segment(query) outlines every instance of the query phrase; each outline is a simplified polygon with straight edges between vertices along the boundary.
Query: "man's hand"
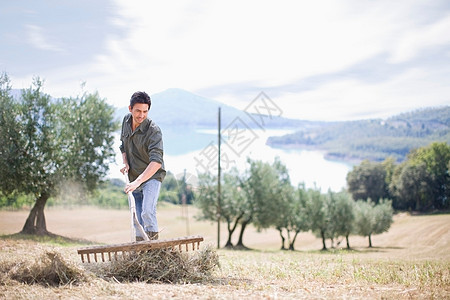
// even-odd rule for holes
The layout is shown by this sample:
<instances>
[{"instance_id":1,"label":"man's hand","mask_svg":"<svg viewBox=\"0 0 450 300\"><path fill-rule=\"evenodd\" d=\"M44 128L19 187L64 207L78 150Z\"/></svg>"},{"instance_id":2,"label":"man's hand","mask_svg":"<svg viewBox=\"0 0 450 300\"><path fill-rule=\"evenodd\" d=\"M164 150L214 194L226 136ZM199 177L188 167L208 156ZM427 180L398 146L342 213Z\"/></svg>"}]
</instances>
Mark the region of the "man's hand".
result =
<instances>
[{"instance_id":1,"label":"man's hand","mask_svg":"<svg viewBox=\"0 0 450 300\"><path fill-rule=\"evenodd\" d=\"M146 168L143 173L142 173L132 182L127 184L124 190L126 194L133 191L137 188L144 182L145 182L153 176L156 172L158 170L161 168L161 163L155 162L156 161L151 161L149 165ZM128 172L129 166L128 164L125 164L125 168L120 169Z\"/></svg>"},{"instance_id":2,"label":"man's hand","mask_svg":"<svg viewBox=\"0 0 450 300\"><path fill-rule=\"evenodd\" d=\"M136 180L127 184L126 185L124 190L127 194L134 191L136 189L140 186L140 182L139 182Z\"/></svg>"},{"instance_id":3,"label":"man's hand","mask_svg":"<svg viewBox=\"0 0 450 300\"><path fill-rule=\"evenodd\" d=\"M125 175L127 172L128 174L129 169L129 165L125 163L124 165L125 166L121 168L120 171L121 173Z\"/></svg>"}]
</instances>

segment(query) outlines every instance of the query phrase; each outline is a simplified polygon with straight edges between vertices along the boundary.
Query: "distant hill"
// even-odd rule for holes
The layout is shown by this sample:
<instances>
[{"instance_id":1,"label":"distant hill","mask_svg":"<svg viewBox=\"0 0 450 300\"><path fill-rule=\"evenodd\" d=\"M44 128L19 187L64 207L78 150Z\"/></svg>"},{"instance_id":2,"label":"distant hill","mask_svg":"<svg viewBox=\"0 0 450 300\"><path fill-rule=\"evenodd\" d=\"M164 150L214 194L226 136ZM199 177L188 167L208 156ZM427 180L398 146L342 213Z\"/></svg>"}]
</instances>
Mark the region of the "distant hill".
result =
<instances>
[{"instance_id":1,"label":"distant hill","mask_svg":"<svg viewBox=\"0 0 450 300\"><path fill-rule=\"evenodd\" d=\"M314 128L302 129L294 133L278 137L270 137L266 143L272 147L283 148L313 149L324 150L327 158L336 160L359 161L366 159L377 161L381 161L390 156L395 158L399 162L404 160L411 149L425 146L434 141L450 143L450 106L422 109L394 116L385 120L379 119L325 123Z\"/></svg>"},{"instance_id":2,"label":"distant hill","mask_svg":"<svg viewBox=\"0 0 450 300\"><path fill-rule=\"evenodd\" d=\"M159 93L151 95L152 105L150 110L149 117L159 125L167 128L180 127L190 127L206 129L217 128L218 120L218 108L221 107L221 120L222 128L224 128L234 120L239 117L248 127L258 127L247 114L243 111L215 100L206 98L181 89L171 88ZM289 129L315 126L323 122L308 121L271 116L265 118L266 122L266 128L274 129L285 128ZM128 106L116 108L114 119L121 121L125 115L129 113ZM11 95L15 98L20 98L22 89L11 89Z\"/></svg>"},{"instance_id":3,"label":"distant hill","mask_svg":"<svg viewBox=\"0 0 450 300\"><path fill-rule=\"evenodd\" d=\"M162 129L164 136L164 145L166 154L178 155L203 148L216 139L216 135L213 130L217 130L218 118L218 108L221 107L221 122L223 130L235 120L238 118L247 126L253 128L258 128L251 118L243 111L211 99L199 96L184 90L172 88L159 93L150 95L152 100L152 104L149 115ZM314 126L322 122L317 122L296 120L279 117L275 117L272 119L268 120L265 129L297 129ZM121 122L124 116L129 113L127 106L116 108L114 117L117 121ZM11 92L14 97L20 97L21 90L13 89Z\"/></svg>"},{"instance_id":4,"label":"distant hill","mask_svg":"<svg viewBox=\"0 0 450 300\"><path fill-rule=\"evenodd\" d=\"M160 93L151 95L152 105L150 110L149 117L159 124L165 127L183 127L208 128L217 128L218 120L218 108L221 107L221 123L223 128L232 122L235 118L239 117L248 127L258 127L245 112L212 99L206 98L181 89L170 88ZM279 117L274 117L266 124L268 128L299 128L305 126L310 126L318 122L296 120ZM121 120L128 111L128 106L117 109L116 117Z\"/></svg>"}]
</instances>

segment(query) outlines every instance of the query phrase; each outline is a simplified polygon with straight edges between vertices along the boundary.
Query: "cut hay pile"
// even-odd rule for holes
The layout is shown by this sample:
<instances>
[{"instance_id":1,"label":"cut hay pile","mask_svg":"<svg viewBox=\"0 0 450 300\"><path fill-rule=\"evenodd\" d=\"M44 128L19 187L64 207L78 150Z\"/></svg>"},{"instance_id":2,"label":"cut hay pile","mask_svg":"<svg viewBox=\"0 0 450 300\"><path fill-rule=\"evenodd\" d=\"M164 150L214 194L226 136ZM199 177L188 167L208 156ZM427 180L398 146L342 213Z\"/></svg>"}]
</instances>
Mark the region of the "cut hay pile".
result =
<instances>
[{"instance_id":1,"label":"cut hay pile","mask_svg":"<svg viewBox=\"0 0 450 300\"><path fill-rule=\"evenodd\" d=\"M40 284L46 286L56 286L70 284L79 284L88 281L88 275L79 267L75 264L67 261L62 258L61 254L55 251L47 251L37 258L35 262L32 263L26 260L19 260L12 262L8 262L2 261L0 265L0 271L2 274L0 277L0 282L4 283L9 280L14 280L22 283L31 284Z\"/></svg>"},{"instance_id":2,"label":"cut hay pile","mask_svg":"<svg viewBox=\"0 0 450 300\"><path fill-rule=\"evenodd\" d=\"M170 249L158 249L134 254L121 260L98 264L94 264L90 270L102 278L122 282L168 283L189 283L200 282L210 280L214 269L219 266L219 261L217 253L213 250L209 248L189 253Z\"/></svg>"},{"instance_id":3,"label":"cut hay pile","mask_svg":"<svg viewBox=\"0 0 450 300\"><path fill-rule=\"evenodd\" d=\"M41 254L0 257L0 285L12 285L16 282L28 284L38 284L45 286L79 285L97 278L113 282L175 283L193 283L204 282L212 280L212 271L220 265L216 251L207 247L194 252L183 252L166 249L159 249L133 255L120 260L106 263L81 264L64 258L61 254L54 250L44 250Z\"/></svg>"}]
</instances>

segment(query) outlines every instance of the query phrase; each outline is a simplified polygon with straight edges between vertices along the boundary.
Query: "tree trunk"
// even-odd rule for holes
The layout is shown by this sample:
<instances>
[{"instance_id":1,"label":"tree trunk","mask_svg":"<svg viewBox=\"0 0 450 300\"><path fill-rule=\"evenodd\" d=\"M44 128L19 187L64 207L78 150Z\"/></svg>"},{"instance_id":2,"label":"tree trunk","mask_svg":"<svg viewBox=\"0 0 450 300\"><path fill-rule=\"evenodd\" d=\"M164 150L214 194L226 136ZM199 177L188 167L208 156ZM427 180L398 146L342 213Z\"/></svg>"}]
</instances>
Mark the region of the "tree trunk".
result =
<instances>
[{"instance_id":1,"label":"tree trunk","mask_svg":"<svg viewBox=\"0 0 450 300\"><path fill-rule=\"evenodd\" d=\"M44 210L45 205L50 196L48 192L43 192L36 200L35 204L32 209L25 223L21 233L28 234L46 235L50 232L47 231Z\"/></svg>"},{"instance_id":2,"label":"tree trunk","mask_svg":"<svg viewBox=\"0 0 450 300\"><path fill-rule=\"evenodd\" d=\"M346 238L347 249L351 249L349 242L349 233L348 235L347 233Z\"/></svg>"},{"instance_id":3,"label":"tree trunk","mask_svg":"<svg viewBox=\"0 0 450 300\"><path fill-rule=\"evenodd\" d=\"M369 243L369 248L372 248L371 234L368 235Z\"/></svg>"},{"instance_id":4,"label":"tree trunk","mask_svg":"<svg viewBox=\"0 0 450 300\"><path fill-rule=\"evenodd\" d=\"M281 250L286 250L285 245L285 237L284 237L282 232L282 228L277 228L279 232L281 239Z\"/></svg>"},{"instance_id":5,"label":"tree trunk","mask_svg":"<svg viewBox=\"0 0 450 300\"><path fill-rule=\"evenodd\" d=\"M247 225L251 222L251 218L247 220L242 222L241 227L241 231L240 231L238 243L236 244L235 248L246 249L248 248L243 244L243 235Z\"/></svg>"},{"instance_id":6,"label":"tree trunk","mask_svg":"<svg viewBox=\"0 0 450 300\"><path fill-rule=\"evenodd\" d=\"M299 231L296 231L292 241L289 246L289 250L290 250L294 251L295 250L294 247L295 242L298 235Z\"/></svg>"},{"instance_id":7,"label":"tree trunk","mask_svg":"<svg viewBox=\"0 0 450 300\"><path fill-rule=\"evenodd\" d=\"M227 221L228 237L227 241L224 247L225 248L232 248L233 246L231 241L232 237L232 234L234 230L234 228L231 228L231 223L228 219Z\"/></svg>"},{"instance_id":8,"label":"tree trunk","mask_svg":"<svg viewBox=\"0 0 450 300\"><path fill-rule=\"evenodd\" d=\"M290 231L287 227L286 231L287 229L287 233L288 245L290 245L291 244Z\"/></svg>"},{"instance_id":9,"label":"tree trunk","mask_svg":"<svg viewBox=\"0 0 450 300\"><path fill-rule=\"evenodd\" d=\"M323 230L321 230L321 234L323 246L322 250L324 251L327 250L326 244L325 231Z\"/></svg>"},{"instance_id":10,"label":"tree trunk","mask_svg":"<svg viewBox=\"0 0 450 300\"><path fill-rule=\"evenodd\" d=\"M237 226L239 222L242 218L244 214L242 212L236 219L233 226L231 228L231 220L230 220L227 218L228 239L226 245L223 247L228 248L233 248L232 241L231 243L232 237L232 235L237 227Z\"/></svg>"}]
</instances>

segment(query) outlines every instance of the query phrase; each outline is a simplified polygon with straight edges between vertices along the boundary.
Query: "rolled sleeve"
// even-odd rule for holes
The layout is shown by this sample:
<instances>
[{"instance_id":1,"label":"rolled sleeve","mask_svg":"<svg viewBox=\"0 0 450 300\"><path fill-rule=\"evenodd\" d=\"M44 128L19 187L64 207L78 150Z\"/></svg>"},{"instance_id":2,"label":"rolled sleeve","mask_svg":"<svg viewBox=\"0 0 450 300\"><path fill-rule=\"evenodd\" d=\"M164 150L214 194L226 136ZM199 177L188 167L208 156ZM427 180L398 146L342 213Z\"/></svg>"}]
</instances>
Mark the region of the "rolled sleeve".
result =
<instances>
[{"instance_id":1,"label":"rolled sleeve","mask_svg":"<svg viewBox=\"0 0 450 300\"><path fill-rule=\"evenodd\" d=\"M122 153L126 152L124 144L124 140L125 134L124 134L126 130L126 123L129 117L130 116L125 116L122 122L122 127L120 135L120 142L119 148L121 152Z\"/></svg>"},{"instance_id":2,"label":"rolled sleeve","mask_svg":"<svg viewBox=\"0 0 450 300\"><path fill-rule=\"evenodd\" d=\"M150 142L148 148L148 150L149 160L163 164L163 145L162 134L160 128L157 126L155 126L154 131L150 138Z\"/></svg>"}]
</instances>

